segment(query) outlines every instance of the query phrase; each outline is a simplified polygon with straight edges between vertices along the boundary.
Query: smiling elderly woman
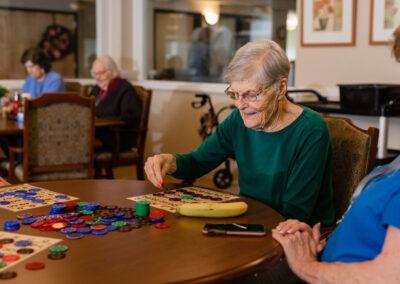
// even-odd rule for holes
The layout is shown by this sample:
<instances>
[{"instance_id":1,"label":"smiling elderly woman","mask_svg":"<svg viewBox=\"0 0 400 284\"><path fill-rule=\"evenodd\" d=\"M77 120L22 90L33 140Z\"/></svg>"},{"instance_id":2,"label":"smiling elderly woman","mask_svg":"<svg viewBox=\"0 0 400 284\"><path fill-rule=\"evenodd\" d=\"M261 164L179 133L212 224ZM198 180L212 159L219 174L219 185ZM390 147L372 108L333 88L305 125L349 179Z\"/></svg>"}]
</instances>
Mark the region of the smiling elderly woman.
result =
<instances>
[{"instance_id":1,"label":"smiling elderly woman","mask_svg":"<svg viewBox=\"0 0 400 284\"><path fill-rule=\"evenodd\" d=\"M168 174L181 179L194 179L207 173L229 157L235 157L238 165L240 194L256 199L274 208L287 218L296 218L313 225L319 222L324 226L331 226L334 221L334 212L332 199L331 176L332 148L329 132L323 118L317 113L307 108L292 103L285 97L290 67L288 59L283 50L273 41L262 39L247 44L238 50L227 69L225 80L231 83L225 92L233 100L237 108L198 149L187 154L160 154L149 158L144 166L148 179L161 189L164 175Z\"/></svg>"},{"instance_id":2,"label":"smiling elderly woman","mask_svg":"<svg viewBox=\"0 0 400 284\"><path fill-rule=\"evenodd\" d=\"M97 84L92 90L90 95L96 97L96 116L98 117L121 120L125 122L127 127L137 127L140 122L142 107L140 99L133 86L126 80L120 78L120 73L115 62L110 56L105 55L98 58L93 62L92 69L92 75L95 79ZM115 139L111 131L102 129L103 130L96 130L96 138L102 141L102 148L97 150L104 150L109 151L114 149ZM132 137L132 133L126 132L120 133L120 151L126 151L135 146L136 141L135 137Z\"/></svg>"}]
</instances>

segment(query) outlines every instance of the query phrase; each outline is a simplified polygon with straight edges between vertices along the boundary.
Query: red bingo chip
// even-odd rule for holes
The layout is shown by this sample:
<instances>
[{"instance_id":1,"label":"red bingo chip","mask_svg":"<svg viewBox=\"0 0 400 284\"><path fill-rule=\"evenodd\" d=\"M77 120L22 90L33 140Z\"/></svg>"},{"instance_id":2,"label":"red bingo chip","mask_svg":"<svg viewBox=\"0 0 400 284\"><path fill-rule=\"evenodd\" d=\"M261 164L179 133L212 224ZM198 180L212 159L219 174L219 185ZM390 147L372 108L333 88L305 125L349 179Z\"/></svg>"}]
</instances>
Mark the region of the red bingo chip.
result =
<instances>
[{"instance_id":1,"label":"red bingo chip","mask_svg":"<svg viewBox=\"0 0 400 284\"><path fill-rule=\"evenodd\" d=\"M89 227L93 230L103 230L107 228L105 225L93 225Z\"/></svg>"},{"instance_id":2,"label":"red bingo chip","mask_svg":"<svg viewBox=\"0 0 400 284\"><path fill-rule=\"evenodd\" d=\"M52 229L56 230L60 230L67 227L68 223L66 222L56 222L58 223L53 223L51 227L52 227Z\"/></svg>"},{"instance_id":3,"label":"red bingo chip","mask_svg":"<svg viewBox=\"0 0 400 284\"><path fill-rule=\"evenodd\" d=\"M25 265L25 268L29 270L39 270L45 268L45 263L41 262L30 262Z\"/></svg>"},{"instance_id":4,"label":"red bingo chip","mask_svg":"<svg viewBox=\"0 0 400 284\"><path fill-rule=\"evenodd\" d=\"M149 216L150 218L155 219L160 219L164 218L164 212L160 210L151 210Z\"/></svg>"},{"instance_id":5,"label":"red bingo chip","mask_svg":"<svg viewBox=\"0 0 400 284\"><path fill-rule=\"evenodd\" d=\"M11 255L5 255L2 257L2 261L7 262L11 262L16 261L20 259L20 256L16 255L9 254Z\"/></svg>"},{"instance_id":6,"label":"red bingo chip","mask_svg":"<svg viewBox=\"0 0 400 284\"><path fill-rule=\"evenodd\" d=\"M92 222L96 221L96 218L92 216L82 216L78 218L81 219L86 222Z\"/></svg>"},{"instance_id":7,"label":"red bingo chip","mask_svg":"<svg viewBox=\"0 0 400 284\"><path fill-rule=\"evenodd\" d=\"M154 224L154 227L158 229L163 229L170 228L170 224L163 222L165 223L158 223Z\"/></svg>"},{"instance_id":8,"label":"red bingo chip","mask_svg":"<svg viewBox=\"0 0 400 284\"><path fill-rule=\"evenodd\" d=\"M46 223L46 222L42 220L43 221L38 221L31 224L30 226L33 228L38 228L44 224Z\"/></svg>"}]
</instances>

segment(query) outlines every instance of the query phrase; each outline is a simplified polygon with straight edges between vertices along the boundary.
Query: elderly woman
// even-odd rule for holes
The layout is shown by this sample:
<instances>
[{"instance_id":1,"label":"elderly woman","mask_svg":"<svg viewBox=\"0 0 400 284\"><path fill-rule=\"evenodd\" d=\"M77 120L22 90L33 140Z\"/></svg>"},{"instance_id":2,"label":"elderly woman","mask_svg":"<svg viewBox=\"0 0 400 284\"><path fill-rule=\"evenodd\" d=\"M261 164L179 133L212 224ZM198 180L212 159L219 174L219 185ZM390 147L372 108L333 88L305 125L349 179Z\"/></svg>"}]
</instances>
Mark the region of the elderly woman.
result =
<instances>
[{"instance_id":1,"label":"elderly woman","mask_svg":"<svg viewBox=\"0 0 400 284\"><path fill-rule=\"evenodd\" d=\"M105 55L98 58L93 62L92 69L92 74L96 81L96 85L92 90L90 94L96 97L96 116L111 119L123 120L126 124L127 128L137 127L140 122L142 107L141 101L133 86L126 80L120 78L120 74L116 64L110 56ZM100 131L96 130L96 138L102 142L102 150L111 151L114 147L115 139L111 132L107 130ZM126 151L135 146L136 140L129 131L120 133L120 151Z\"/></svg>"},{"instance_id":2,"label":"elderly woman","mask_svg":"<svg viewBox=\"0 0 400 284\"><path fill-rule=\"evenodd\" d=\"M44 93L55 92L61 92L65 91L65 86L62 78L57 72L51 71L51 64L50 60L42 50L38 48L31 48L24 52L21 58L21 62L25 67L29 76L25 80L24 84L22 88L22 93L29 93L31 98L34 98Z\"/></svg>"},{"instance_id":3,"label":"elderly woman","mask_svg":"<svg viewBox=\"0 0 400 284\"><path fill-rule=\"evenodd\" d=\"M290 66L288 59L283 50L273 41L262 39L247 44L238 50L227 69L225 80L231 83L225 92L234 102L237 108L198 149L187 154L160 154L149 158L144 166L148 179L161 189L165 174L169 174L177 178L186 179L195 179L207 173L216 167L228 157L235 156L238 165L240 194L253 198L267 204L278 211L286 218L294 217L310 224L321 222L323 226L333 225L334 219L331 182L332 146L328 129L322 117L310 109L292 103L285 97Z\"/></svg>"}]
</instances>

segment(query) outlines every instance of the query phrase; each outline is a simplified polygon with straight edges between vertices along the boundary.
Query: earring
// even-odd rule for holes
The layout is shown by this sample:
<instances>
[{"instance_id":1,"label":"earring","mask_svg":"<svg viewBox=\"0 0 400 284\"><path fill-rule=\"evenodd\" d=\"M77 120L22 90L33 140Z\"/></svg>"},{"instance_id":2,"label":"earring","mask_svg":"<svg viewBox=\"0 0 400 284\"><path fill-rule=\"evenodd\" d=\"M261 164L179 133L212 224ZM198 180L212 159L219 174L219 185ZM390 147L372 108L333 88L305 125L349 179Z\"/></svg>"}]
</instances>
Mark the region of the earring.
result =
<instances>
[{"instance_id":1,"label":"earring","mask_svg":"<svg viewBox=\"0 0 400 284\"><path fill-rule=\"evenodd\" d=\"M45 71L42 67L41 71L41 75L42 75L46 72Z\"/></svg>"}]
</instances>

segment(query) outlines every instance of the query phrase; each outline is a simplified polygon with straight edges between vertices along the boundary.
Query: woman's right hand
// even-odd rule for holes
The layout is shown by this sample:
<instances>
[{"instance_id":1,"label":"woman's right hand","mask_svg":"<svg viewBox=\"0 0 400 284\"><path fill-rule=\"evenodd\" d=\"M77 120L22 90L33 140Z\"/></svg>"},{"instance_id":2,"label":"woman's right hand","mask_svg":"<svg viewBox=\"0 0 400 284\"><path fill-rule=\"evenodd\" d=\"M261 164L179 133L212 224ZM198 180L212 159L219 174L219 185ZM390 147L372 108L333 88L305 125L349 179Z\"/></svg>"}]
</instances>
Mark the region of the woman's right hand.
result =
<instances>
[{"instance_id":1,"label":"woman's right hand","mask_svg":"<svg viewBox=\"0 0 400 284\"><path fill-rule=\"evenodd\" d=\"M162 189L163 179L166 174L170 174L174 173L177 169L177 165L175 156L171 154L160 154L148 158L146 162L144 167L148 180L154 185L160 189Z\"/></svg>"}]
</instances>

